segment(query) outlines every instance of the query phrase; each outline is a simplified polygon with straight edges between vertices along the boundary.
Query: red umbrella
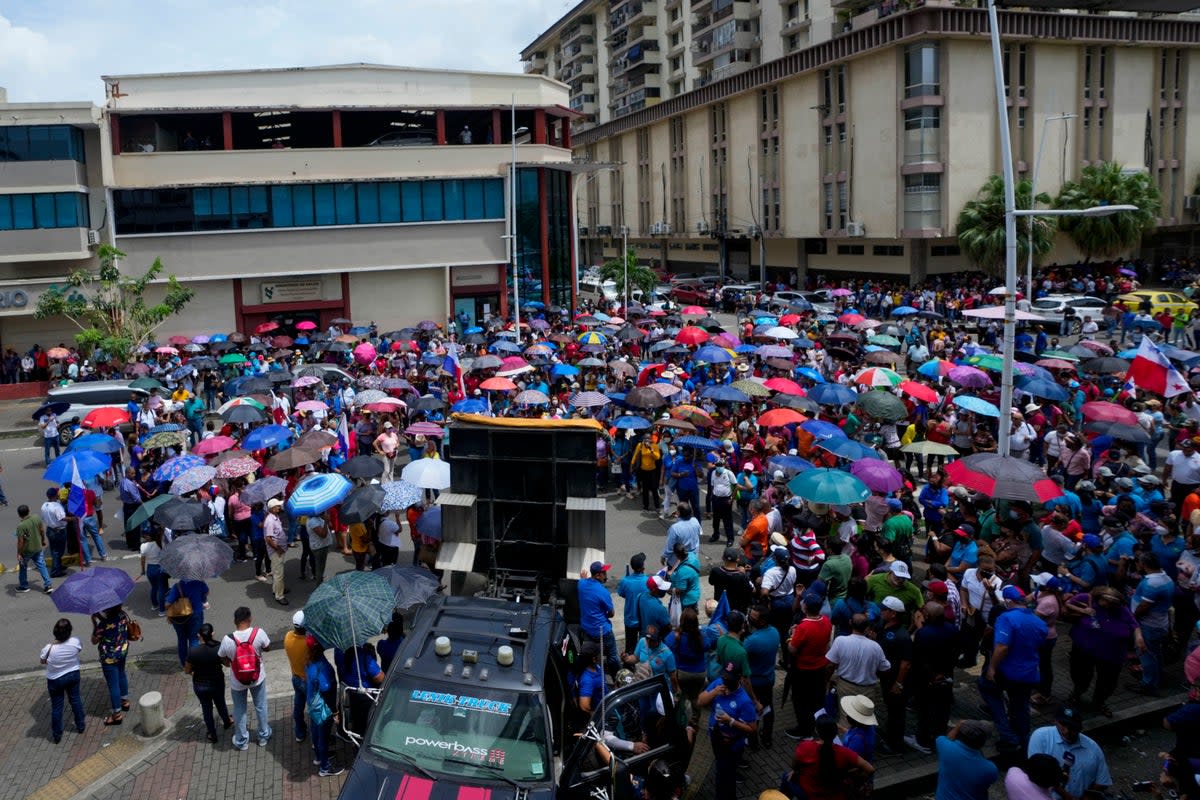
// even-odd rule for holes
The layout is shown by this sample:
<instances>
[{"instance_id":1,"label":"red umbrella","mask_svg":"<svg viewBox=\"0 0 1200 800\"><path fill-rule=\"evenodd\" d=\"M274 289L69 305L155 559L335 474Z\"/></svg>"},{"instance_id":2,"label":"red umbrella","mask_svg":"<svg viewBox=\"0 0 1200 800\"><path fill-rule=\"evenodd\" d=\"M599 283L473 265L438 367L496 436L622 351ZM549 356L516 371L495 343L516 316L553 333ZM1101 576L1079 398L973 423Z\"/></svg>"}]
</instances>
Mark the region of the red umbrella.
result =
<instances>
[{"instance_id":1,"label":"red umbrella","mask_svg":"<svg viewBox=\"0 0 1200 800\"><path fill-rule=\"evenodd\" d=\"M517 388L515 383L507 378L499 377L494 377L484 381L480 384L480 388L489 391L511 391Z\"/></svg>"},{"instance_id":2,"label":"red umbrella","mask_svg":"<svg viewBox=\"0 0 1200 800\"><path fill-rule=\"evenodd\" d=\"M192 453L206 456L222 452L230 449L236 445L236 441L232 438L227 436L215 436L208 439L202 440L191 449Z\"/></svg>"},{"instance_id":3,"label":"red umbrella","mask_svg":"<svg viewBox=\"0 0 1200 800\"><path fill-rule=\"evenodd\" d=\"M707 316L707 312L703 307L692 305L682 309L681 314L684 315L690 315Z\"/></svg>"},{"instance_id":4,"label":"red umbrella","mask_svg":"<svg viewBox=\"0 0 1200 800\"><path fill-rule=\"evenodd\" d=\"M316 323L309 321L305 320L298 323L295 326L296 330L305 331L315 330L317 327Z\"/></svg>"},{"instance_id":5,"label":"red umbrella","mask_svg":"<svg viewBox=\"0 0 1200 800\"><path fill-rule=\"evenodd\" d=\"M269 321L260 324L254 329L256 334L261 334L270 332L279 329L279 324L273 321Z\"/></svg>"},{"instance_id":6,"label":"red umbrella","mask_svg":"<svg viewBox=\"0 0 1200 800\"><path fill-rule=\"evenodd\" d=\"M785 314L778 319L779 324L786 326L794 324L801 321L800 315L796 314Z\"/></svg>"},{"instance_id":7,"label":"red umbrella","mask_svg":"<svg viewBox=\"0 0 1200 800\"><path fill-rule=\"evenodd\" d=\"M103 407L94 410L85 416L80 425L86 428L106 428L130 422L130 416L126 410L114 407Z\"/></svg>"},{"instance_id":8,"label":"red umbrella","mask_svg":"<svg viewBox=\"0 0 1200 800\"><path fill-rule=\"evenodd\" d=\"M935 403L939 400L939 396L935 390L927 385L912 381L905 381L900 384L899 388L904 392L915 399L930 403Z\"/></svg>"},{"instance_id":9,"label":"red umbrella","mask_svg":"<svg viewBox=\"0 0 1200 800\"><path fill-rule=\"evenodd\" d=\"M776 377L768 379L763 383L766 388L786 394L802 396L806 393L801 386L795 382L786 378Z\"/></svg>"},{"instance_id":10,"label":"red umbrella","mask_svg":"<svg viewBox=\"0 0 1200 800\"><path fill-rule=\"evenodd\" d=\"M947 464L945 470L951 482L980 492L994 499L1024 500L1030 502L1045 502L1063 494L1061 489L1037 466L1023 459L991 453L983 453L966 457Z\"/></svg>"},{"instance_id":11,"label":"red umbrella","mask_svg":"<svg viewBox=\"0 0 1200 800\"><path fill-rule=\"evenodd\" d=\"M181 346L191 343L191 341L188 337L177 335L176 336L172 336L168 339L168 343L172 345Z\"/></svg>"},{"instance_id":12,"label":"red umbrella","mask_svg":"<svg viewBox=\"0 0 1200 800\"><path fill-rule=\"evenodd\" d=\"M279 348L287 348L293 345L294 341L291 337L284 335L277 335L272 340L272 346Z\"/></svg>"},{"instance_id":13,"label":"red umbrella","mask_svg":"<svg viewBox=\"0 0 1200 800\"><path fill-rule=\"evenodd\" d=\"M1138 425L1137 414L1115 403L1104 401L1091 401L1083 404L1082 411L1085 418L1090 421L1111 422L1133 425Z\"/></svg>"},{"instance_id":14,"label":"red umbrella","mask_svg":"<svg viewBox=\"0 0 1200 800\"><path fill-rule=\"evenodd\" d=\"M842 315L838 318L838 322L844 325L853 326L864 321L866 318L859 314L847 313Z\"/></svg>"},{"instance_id":15,"label":"red umbrella","mask_svg":"<svg viewBox=\"0 0 1200 800\"><path fill-rule=\"evenodd\" d=\"M402 401L396 398L388 398L365 404L364 408L373 412L380 413L389 413L396 412L400 409L405 408L406 404Z\"/></svg>"},{"instance_id":16,"label":"red umbrella","mask_svg":"<svg viewBox=\"0 0 1200 800\"><path fill-rule=\"evenodd\" d=\"M785 425L807 421L807 417L792 409L788 408L777 408L764 413L757 418L757 425L765 427L780 427Z\"/></svg>"},{"instance_id":17,"label":"red umbrella","mask_svg":"<svg viewBox=\"0 0 1200 800\"><path fill-rule=\"evenodd\" d=\"M404 340L402 341L392 341L389 347L393 352L408 351L417 352L418 348L416 342L411 340Z\"/></svg>"},{"instance_id":18,"label":"red umbrella","mask_svg":"<svg viewBox=\"0 0 1200 800\"><path fill-rule=\"evenodd\" d=\"M688 326L684 328L674 337L676 342L685 345L697 345L701 344L709 339L709 334L704 330L697 326Z\"/></svg>"}]
</instances>

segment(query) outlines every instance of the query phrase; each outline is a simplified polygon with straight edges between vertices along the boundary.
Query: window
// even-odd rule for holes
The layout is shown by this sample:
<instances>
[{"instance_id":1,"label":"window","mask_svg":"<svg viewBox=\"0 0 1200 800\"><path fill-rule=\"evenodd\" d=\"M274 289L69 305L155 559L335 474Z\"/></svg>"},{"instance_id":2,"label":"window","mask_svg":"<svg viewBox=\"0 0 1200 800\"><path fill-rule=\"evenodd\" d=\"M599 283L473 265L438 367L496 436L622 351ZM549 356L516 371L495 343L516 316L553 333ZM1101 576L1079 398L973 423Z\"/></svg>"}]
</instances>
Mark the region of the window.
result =
<instances>
[{"instance_id":1,"label":"window","mask_svg":"<svg viewBox=\"0 0 1200 800\"><path fill-rule=\"evenodd\" d=\"M940 66L939 49L937 43L927 42L909 46L905 52L905 98L940 95Z\"/></svg>"},{"instance_id":2,"label":"window","mask_svg":"<svg viewBox=\"0 0 1200 800\"><path fill-rule=\"evenodd\" d=\"M685 233L688 227L687 220L687 162L685 128L685 118L682 116L672 117L669 124L670 151L671 224L676 235Z\"/></svg>"},{"instance_id":3,"label":"window","mask_svg":"<svg viewBox=\"0 0 1200 800\"><path fill-rule=\"evenodd\" d=\"M934 173L904 175L904 229L941 228L941 206L940 202L941 182L941 175Z\"/></svg>"},{"instance_id":4,"label":"window","mask_svg":"<svg viewBox=\"0 0 1200 800\"><path fill-rule=\"evenodd\" d=\"M69 125L52 125L50 126L22 126L0 127L0 162L13 161L42 161L73 160L85 164L85 149L82 131Z\"/></svg>"},{"instance_id":5,"label":"window","mask_svg":"<svg viewBox=\"0 0 1200 800\"><path fill-rule=\"evenodd\" d=\"M935 245L930 248L930 255L933 257L955 257L961 255L961 251L958 245Z\"/></svg>"},{"instance_id":6,"label":"window","mask_svg":"<svg viewBox=\"0 0 1200 800\"><path fill-rule=\"evenodd\" d=\"M896 257L902 257L904 254L904 247L901 245L875 245L873 248L873 256Z\"/></svg>"},{"instance_id":7,"label":"window","mask_svg":"<svg viewBox=\"0 0 1200 800\"><path fill-rule=\"evenodd\" d=\"M931 163L940 161L940 126L941 108L932 105L904 110L904 163Z\"/></svg>"},{"instance_id":8,"label":"window","mask_svg":"<svg viewBox=\"0 0 1200 800\"><path fill-rule=\"evenodd\" d=\"M849 213L848 200L848 181L839 181L837 185L838 191L838 229L846 229L847 223Z\"/></svg>"},{"instance_id":9,"label":"window","mask_svg":"<svg viewBox=\"0 0 1200 800\"><path fill-rule=\"evenodd\" d=\"M846 70L845 65L839 65L833 69L836 77L837 99L837 109L838 113L844 113L846 106Z\"/></svg>"},{"instance_id":10,"label":"window","mask_svg":"<svg viewBox=\"0 0 1200 800\"><path fill-rule=\"evenodd\" d=\"M89 227L88 195L78 192L62 192L56 193L22 194L0 194L0 231L17 230Z\"/></svg>"},{"instance_id":11,"label":"window","mask_svg":"<svg viewBox=\"0 0 1200 800\"><path fill-rule=\"evenodd\" d=\"M838 245L836 251L838 255L865 255L865 246L861 245Z\"/></svg>"},{"instance_id":12,"label":"window","mask_svg":"<svg viewBox=\"0 0 1200 800\"><path fill-rule=\"evenodd\" d=\"M782 169L780 163L781 144L780 131L780 99L778 86L760 91L759 174L760 206L759 221L765 231L777 231L781 229L780 206L780 190Z\"/></svg>"},{"instance_id":13,"label":"window","mask_svg":"<svg viewBox=\"0 0 1200 800\"><path fill-rule=\"evenodd\" d=\"M159 191L129 190L114 192L117 233L125 234L204 231L437 221L470 221L503 219L505 215L504 183L501 179L403 181L234 187L202 187ZM68 219L56 208L59 219Z\"/></svg>"},{"instance_id":14,"label":"window","mask_svg":"<svg viewBox=\"0 0 1200 800\"><path fill-rule=\"evenodd\" d=\"M729 181L728 169L727 106L723 101L710 106L710 128L712 143L710 163L710 178L712 225L718 230L723 230L727 225L728 198L727 194Z\"/></svg>"},{"instance_id":15,"label":"window","mask_svg":"<svg viewBox=\"0 0 1200 800\"><path fill-rule=\"evenodd\" d=\"M824 183L824 230L833 230L833 187L832 183Z\"/></svg>"}]
</instances>

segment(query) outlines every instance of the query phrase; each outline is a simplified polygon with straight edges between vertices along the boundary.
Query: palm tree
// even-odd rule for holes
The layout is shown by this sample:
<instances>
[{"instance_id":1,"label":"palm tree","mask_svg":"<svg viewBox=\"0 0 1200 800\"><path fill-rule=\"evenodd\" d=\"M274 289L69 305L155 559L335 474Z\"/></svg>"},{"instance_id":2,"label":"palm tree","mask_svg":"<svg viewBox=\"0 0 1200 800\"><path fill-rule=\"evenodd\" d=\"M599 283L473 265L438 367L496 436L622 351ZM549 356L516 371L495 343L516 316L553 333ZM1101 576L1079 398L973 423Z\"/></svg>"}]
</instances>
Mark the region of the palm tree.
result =
<instances>
[{"instance_id":1,"label":"palm tree","mask_svg":"<svg viewBox=\"0 0 1200 800\"><path fill-rule=\"evenodd\" d=\"M1004 180L998 175L993 175L986 182L976 197L965 204L957 220L957 235L960 248L970 261L989 274L999 274L1004 267L1006 254L1004 192ZM1048 253L1053 247L1056 227L1054 218L1033 217L1033 253L1035 261ZM1029 218L1017 218L1017 239L1018 263L1024 263L1029 253ZM1021 179L1016 186L1016 208L1021 209L1031 208L1031 181ZM1039 193L1036 198L1037 203L1049 206L1051 199L1047 193Z\"/></svg>"},{"instance_id":2,"label":"palm tree","mask_svg":"<svg viewBox=\"0 0 1200 800\"><path fill-rule=\"evenodd\" d=\"M1114 162L1102 162L1096 165L1084 167L1079 181L1067 181L1055 201L1055 207L1062 209L1082 209L1105 205L1127 204L1137 206L1137 211L1120 212L1104 217L1061 217L1061 227L1089 261L1096 256L1106 258L1138 246L1143 235L1154 228L1161 208L1160 192L1146 172L1124 173L1121 165Z\"/></svg>"},{"instance_id":3,"label":"palm tree","mask_svg":"<svg viewBox=\"0 0 1200 800\"><path fill-rule=\"evenodd\" d=\"M623 299L625 295L625 281L627 273L630 291L639 287L645 295L649 295L654 289L658 282L658 278L649 267L638 263L635 248L629 248L626 252L624 262L620 257L614 258L604 263L600 269L601 280L612 280L616 283L617 292Z\"/></svg>"}]
</instances>

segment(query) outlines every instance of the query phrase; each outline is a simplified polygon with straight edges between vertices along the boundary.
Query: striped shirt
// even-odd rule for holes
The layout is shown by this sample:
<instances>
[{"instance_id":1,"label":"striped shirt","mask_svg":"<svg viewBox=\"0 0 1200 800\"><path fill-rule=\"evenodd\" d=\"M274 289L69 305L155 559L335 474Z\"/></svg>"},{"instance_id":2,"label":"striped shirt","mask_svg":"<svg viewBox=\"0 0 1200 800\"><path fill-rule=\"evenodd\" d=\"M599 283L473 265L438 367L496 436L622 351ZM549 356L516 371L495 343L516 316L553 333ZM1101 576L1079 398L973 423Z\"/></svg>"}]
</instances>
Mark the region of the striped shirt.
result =
<instances>
[{"instance_id":1,"label":"striped shirt","mask_svg":"<svg viewBox=\"0 0 1200 800\"><path fill-rule=\"evenodd\" d=\"M823 563L826 557L812 529L801 531L797 530L794 534L788 545L793 565L798 569L805 570L817 568Z\"/></svg>"}]
</instances>

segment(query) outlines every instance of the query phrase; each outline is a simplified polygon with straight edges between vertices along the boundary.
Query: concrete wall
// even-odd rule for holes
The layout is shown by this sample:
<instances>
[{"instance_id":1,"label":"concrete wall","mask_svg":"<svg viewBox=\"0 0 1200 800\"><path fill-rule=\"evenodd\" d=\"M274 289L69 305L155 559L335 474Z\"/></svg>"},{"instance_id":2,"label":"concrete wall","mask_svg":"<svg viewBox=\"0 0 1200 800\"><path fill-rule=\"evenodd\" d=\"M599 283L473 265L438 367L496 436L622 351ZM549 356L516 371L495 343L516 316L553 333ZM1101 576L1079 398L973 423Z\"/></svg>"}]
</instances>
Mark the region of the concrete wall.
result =
<instances>
[{"instance_id":1,"label":"concrete wall","mask_svg":"<svg viewBox=\"0 0 1200 800\"><path fill-rule=\"evenodd\" d=\"M19 353L24 353L35 344L50 347L62 344L69 347L75 345L74 335L78 329L65 318L38 320L31 316L14 316L0 318L0 348L12 347Z\"/></svg>"},{"instance_id":2,"label":"concrete wall","mask_svg":"<svg viewBox=\"0 0 1200 800\"><path fill-rule=\"evenodd\" d=\"M1143 168L1145 161L1144 148L1147 108L1152 109L1154 124L1157 125L1157 106L1159 94L1158 73L1160 48L1126 48L1110 47L1109 52L1112 65L1106 97L1109 101L1106 123L1106 136L1111 145L1106 145L1106 159L1130 168Z\"/></svg>"},{"instance_id":3,"label":"concrete wall","mask_svg":"<svg viewBox=\"0 0 1200 800\"><path fill-rule=\"evenodd\" d=\"M446 269L436 268L360 273L350 273L350 303L353 320L360 321L374 320L383 331L409 326L426 319L444 321L449 309Z\"/></svg>"},{"instance_id":4,"label":"concrete wall","mask_svg":"<svg viewBox=\"0 0 1200 800\"><path fill-rule=\"evenodd\" d=\"M820 125L817 111L811 108L819 103L819 79L814 73L781 85L782 189L782 222L785 235L795 237L812 237L820 235L822 224L820 157Z\"/></svg>"},{"instance_id":5,"label":"concrete wall","mask_svg":"<svg viewBox=\"0 0 1200 800\"><path fill-rule=\"evenodd\" d=\"M165 321L158 330L158 339L164 341L174 335L184 335L190 337L202 334L227 333L237 330L238 324L235 312L233 282L226 280L211 281L184 281L185 285L194 290L194 297L181 312ZM165 292L164 284L153 284L147 292L147 302L156 302ZM248 305L258 300L247 300ZM172 273L169 266L165 274Z\"/></svg>"},{"instance_id":6,"label":"concrete wall","mask_svg":"<svg viewBox=\"0 0 1200 800\"><path fill-rule=\"evenodd\" d=\"M848 135L852 137L852 167L850 192L851 208L850 220L865 223L868 234L873 237L898 237L902 222L902 189L897 168L897 136L898 113L894 110L902 89L897 84L903 80L903 71L898 72L896 50L889 50L852 61L847 76L848 107L847 112Z\"/></svg>"},{"instance_id":7,"label":"concrete wall","mask_svg":"<svg viewBox=\"0 0 1200 800\"><path fill-rule=\"evenodd\" d=\"M974 198L989 176L999 173L999 148L996 127L996 102L990 50L986 41L964 41L951 40L942 42L942 90L946 100L942 121L944 136L943 163L947 166L943 178L943 229L948 234L954 234L958 213L966 202Z\"/></svg>"},{"instance_id":8,"label":"concrete wall","mask_svg":"<svg viewBox=\"0 0 1200 800\"><path fill-rule=\"evenodd\" d=\"M0 171L0 193L48 192L71 191L86 185L86 166L73 160L55 161L6 161Z\"/></svg>"},{"instance_id":9,"label":"concrete wall","mask_svg":"<svg viewBox=\"0 0 1200 800\"><path fill-rule=\"evenodd\" d=\"M0 231L0 262L55 261L86 259L88 251L87 238L87 229L81 228L58 228Z\"/></svg>"}]
</instances>

